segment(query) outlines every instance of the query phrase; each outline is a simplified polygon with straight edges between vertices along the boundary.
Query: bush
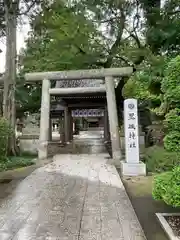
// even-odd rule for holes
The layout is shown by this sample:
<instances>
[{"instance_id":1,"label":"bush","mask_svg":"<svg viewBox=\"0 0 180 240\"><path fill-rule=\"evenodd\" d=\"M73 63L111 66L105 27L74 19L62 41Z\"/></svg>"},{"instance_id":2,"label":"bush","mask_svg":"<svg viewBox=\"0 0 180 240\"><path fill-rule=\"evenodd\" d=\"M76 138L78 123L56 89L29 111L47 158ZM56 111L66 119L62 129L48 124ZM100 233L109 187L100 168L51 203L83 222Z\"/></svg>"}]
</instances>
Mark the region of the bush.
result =
<instances>
[{"instance_id":1,"label":"bush","mask_svg":"<svg viewBox=\"0 0 180 240\"><path fill-rule=\"evenodd\" d=\"M9 124L6 119L2 118L0 118L0 160L4 160L7 156L8 142L8 138L12 132L10 127Z\"/></svg>"},{"instance_id":2,"label":"bush","mask_svg":"<svg viewBox=\"0 0 180 240\"><path fill-rule=\"evenodd\" d=\"M172 110L166 115L166 117L164 123L165 127L168 131L164 139L164 146L168 151L172 151L179 152L180 150L180 109L176 108Z\"/></svg>"},{"instance_id":3,"label":"bush","mask_svg":"<svg viewBox=\"0 0 180 240\"><path fill-rule=\"evenodd\" d=\"M171 60L168 65L165 71L165 76L162 81L161 86L162 91L164 94L164 99L170 104L180 104L180 84L179 86L180 80L180 55Z\"/></svg>"},{"instance_id":4,"label":"bush","mask_svg":"<svg viewBox=\"0 0 180 240\"><path fill-rule=\"evenodd\" d=\"M173 152L177 154L180 152L180 132L176 131L173 131L171 132L165 136L164 141L164 146L167 151L169 151Z\"/></svg>"},{"instance_id":5,"label":"bush","mask_svg":"<svg viewBox=\"0 0 180 240\"><path fill-rule=\"evenodd\" d=\"M174 151L179 152L180 150L180 97L180 55L171 60L168 65L164 73L164 77L161 83L161 89L164 94L163 95L164 102L166 103L167 109L165 110L171 110L166 114L165 118L164 125L167 131L167 135L164 139L164 144L165 148L169 151Z\"/></svg>"},{"instance_id":6,"label":"bush","mask_svg":"<svg viewBox=\"0 0 180 240\"><path fill-rule=\"evenodd\" d=\"M178 108L176 108L170 111L170 112L166 114L165 118L164 123L165 128L169 131L167 132L172 131L179 131L180 133L180 109Z\"/></svg>"},{"instance_id":7,"label":"bush","mask_svg":"<svg viewBox=\"0 0 180 240\"><path fill-rule=\"evenodd\" d=\"M161 173L161 174L154 177L153 188L153 198L156 200L163 200L163 196L165 195L167 187L171 177L172 173L173 172L164 172L166 173Z\"/></svg>"},{"instance_id":8,"label":"bush","mask_svg":"<svg viewBox=\"0 0 180 240\"><path fill-rule=\"evenodd\" d=\"M153 191L153 195L154 199L158 200L162 200L168 205L170 205L174 207L180 207L180 166L178 166L174 168L172 172L167 172L155 177L154 180Z\"/></svg>"},{"instance_id":9,"label":"bush","mask_svg":"<svg viewBox=\"0 0 180 240\"><path fill-rule=\"evenodd\" d=\"M180 161L180 153L174 152L170 152L163 148L163 147L158 146L154 146L148 148L145 153L144 162L146 163L147 169L150 172L154 172L158 173L166 171L171 171L174 167L178 165Z\"/></svg>"}]
</instances>

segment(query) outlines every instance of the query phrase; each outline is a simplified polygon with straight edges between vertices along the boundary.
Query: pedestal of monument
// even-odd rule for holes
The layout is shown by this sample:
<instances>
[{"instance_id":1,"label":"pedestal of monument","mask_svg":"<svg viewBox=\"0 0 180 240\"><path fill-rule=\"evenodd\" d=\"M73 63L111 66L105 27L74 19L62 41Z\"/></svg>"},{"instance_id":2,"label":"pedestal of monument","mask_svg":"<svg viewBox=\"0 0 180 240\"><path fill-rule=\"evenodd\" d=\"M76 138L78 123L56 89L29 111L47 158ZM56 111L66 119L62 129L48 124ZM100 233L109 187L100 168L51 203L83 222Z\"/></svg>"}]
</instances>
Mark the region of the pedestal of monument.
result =
<instances>
[{"instance_id":1,"label":"pedestal of monument","mask_svg":"<svg viewBox=\"0 0 180 240\"><path fill-rule=\"evenodd\" d=\"M124 161L122 161L121 164L121 171L124 176L135 176L146 175L146 166L143 162L135 163L128 163Z\"/></svg>"}]
</instances>

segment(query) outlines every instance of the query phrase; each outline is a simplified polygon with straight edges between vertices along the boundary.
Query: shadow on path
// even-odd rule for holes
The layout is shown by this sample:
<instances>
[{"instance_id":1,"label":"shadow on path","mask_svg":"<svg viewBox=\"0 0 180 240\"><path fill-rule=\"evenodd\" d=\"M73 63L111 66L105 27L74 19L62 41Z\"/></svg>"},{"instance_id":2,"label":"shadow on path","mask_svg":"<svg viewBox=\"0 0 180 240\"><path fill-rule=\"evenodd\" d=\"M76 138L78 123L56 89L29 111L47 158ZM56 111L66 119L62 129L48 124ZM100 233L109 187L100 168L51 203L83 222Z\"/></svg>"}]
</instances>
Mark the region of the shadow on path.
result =
<instances>
[{"instance_id":1,"label":"shadow on path","mask_svg":"<svg viewBox=\"0 0 180 240\"><path fill-rule=\"evenodd\" d=\"M135 240L141 240L145 239L143 232L122 183L114 166L106 164L105 156L101 155L73 155L55 156L54 162L38 169L18 185L10 195L1 203L0 214L0 240L36 240L40 239L63 240L91 240L95 239L106 240L124 240L128 239Z\"/></svg>"}]
</instances>

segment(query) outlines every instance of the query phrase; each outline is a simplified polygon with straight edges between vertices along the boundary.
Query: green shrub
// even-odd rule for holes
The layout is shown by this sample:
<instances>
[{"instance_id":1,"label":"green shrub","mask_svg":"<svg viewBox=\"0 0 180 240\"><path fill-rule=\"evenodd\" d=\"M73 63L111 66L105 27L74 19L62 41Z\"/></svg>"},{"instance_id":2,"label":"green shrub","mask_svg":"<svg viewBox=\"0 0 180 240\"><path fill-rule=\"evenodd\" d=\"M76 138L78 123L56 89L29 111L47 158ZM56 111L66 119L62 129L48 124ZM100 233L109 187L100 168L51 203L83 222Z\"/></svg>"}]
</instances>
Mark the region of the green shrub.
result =
<instances>
[{"instance_id":1,"label":"green shrub","mask_svg":"<svg viewBox=\"0 0 180 240\"><path fill-rule=\"evenodd\" d=\"M180 153L180 132L176 131L173 131L171 132L165 136L164 141L164 146L167 151L176 152L177 155L179 151Z\"/></svg>"},{"instance_id":2,"label":"green shrub","mask_svg":"<svg viewBox=\"0 0 180 240\"><path fill-rule=\"evenodd\" d=\"M171 171L174 167L175 166L179 164L180 160L180 153L174 152L170 152L163 148L164 147L156 146L152 146L154 147L149 147L145 152L144 162L146 163L147 168L148 172L154 172L158 173L166 171Z\"/></svg>"},{"instance_id":3,"label":"green shrub","mask_svg":"<svg viewBox=\"0 0 180 240\"><path fill-rule=\"evenodd\" d=\"M172 172L168 173L164 173L160 175L155 177L154 181L153 190L153 195L154 199L158 200L162 200L168 205L170 205L174 207L180 207L180 166L176 167L175 167Z\"/></svg>"},{"instance_id":4,"label":"green shrub","mask_svg":"<svg viewBox=\"0 0 180 240\"><path fill-rule=\"evenodd\" d=\"M180 102L180 84L179 86L180 80L180 55L171 60L168 65L165 71L165 76L162 81L161 86L162 91L164 94L164 98L169 104L173 103L174 104L179 104Z\"/></svg>"},{"instance_id":5,"label":"green shrub","mask_svg":"<svg viewBox=\"0 0 180 240\"><path fill-rule=\"evenodd\" d=\"M168 65L164 73L164 77L161 83L161 89L163 93L163 99L165 104L166 102L166 111L170 112L166 114L164 124L165 127L167 132L166 136L164 139L164 144L165 148L169 151L174 151L179 152L180 150L180 73L180 55L171 60L168 64Z\"/></svg>"},{"instance_id":6,"label":"green shrub","mask_svg":"<svg viewBox=\"0 0 180 240\"><path fill-rule=\"evenodd\" d=\"M8 138L12 132L10 127L9 124L6 119L2 118L0 118L0 160L4 160L7 156L8 140Z\"/></svg>"},{"instance_id":7,"label":"green shrub","mask_svg":"<svg viewBox=\"0 0 180 240\"><path fill-rule=\"evenodd\" d=\"M169 131L167 132L174 131L179 131L180 133L180 109L178 108L176 108L170 111L170 112L166 114L165 118L164 123L165 128Z\"/></svg>"},{"instance_id":8,"label":"green shrub","mask_svg":"<svg viewBox=\"0 0 180 240\"><path fill-rule=\"evenodd\" d=\"M179 152L180 150L180 109L176 108L172 110L167 114L166 113L166 117L164 121L164 125L167 130L167 133L164 139L164 146L168 151L172 151Z\"/></svg>"},{"instance_id":9,"label":"green shrub","mask_svg":"<svg viewBox=\"0 0 180 240\"><path fill-rule=\"evenodd\" d=\"M162 173L154 177L153 186L153 198L156 200L163 200L163 196L165 195L167 187L171 177L172 173L173 172L164 172L166 173Z\"/></svg>"}]
</instances>

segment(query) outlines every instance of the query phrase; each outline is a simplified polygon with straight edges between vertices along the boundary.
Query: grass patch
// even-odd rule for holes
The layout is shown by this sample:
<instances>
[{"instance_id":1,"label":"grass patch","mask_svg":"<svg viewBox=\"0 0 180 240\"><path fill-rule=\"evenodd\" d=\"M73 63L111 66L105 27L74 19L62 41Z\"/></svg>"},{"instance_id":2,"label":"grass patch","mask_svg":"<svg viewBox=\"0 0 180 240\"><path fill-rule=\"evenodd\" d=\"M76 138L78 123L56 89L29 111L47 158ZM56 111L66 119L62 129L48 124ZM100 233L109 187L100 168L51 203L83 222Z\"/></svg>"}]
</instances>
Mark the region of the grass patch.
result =
<instances>
[{"instance_id":1,"label":"grass patch","mask_svg":"<svg viewBox=\"0 0 180 240\"><path fill-rule=\"evenodd\" d=\"M26 156L12 156L0 161L0 172L9 170L13 170L13 169L25 167L30 166L36 163L34 162L33 157L27 156Z\"/></svg>"},{"instance_id":2,"label":"grass patch","mask_svg":"<svg viewBox=\"0 0 180 240\"><path fill-rule=\"evenodd\" d=\"M123 181L128 183L130 186L136 186L136 187L131 189L131 194L135 197L141 197L151 194L152 190L152 188L153 176L139 176L137 177L123 177ZM138 185L138 188L137 186Z\"/></svg>"},{"instance_id":3,"label":"grass patch","mask_svg":"<svg viewBox=\"0 0 180 240\"><path fill-rule=\"evenodd\" d=\"M34 157L32 158L36 158L39 156L37 155L39 154L30 152L26 151L23 151L25 152L21 152L20 155L22 157L29 158L27 157L31 158Z\"/></svg>"}]
</instances>

